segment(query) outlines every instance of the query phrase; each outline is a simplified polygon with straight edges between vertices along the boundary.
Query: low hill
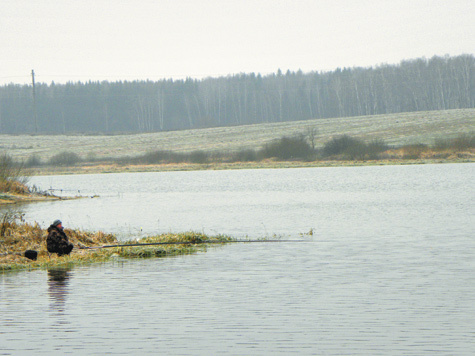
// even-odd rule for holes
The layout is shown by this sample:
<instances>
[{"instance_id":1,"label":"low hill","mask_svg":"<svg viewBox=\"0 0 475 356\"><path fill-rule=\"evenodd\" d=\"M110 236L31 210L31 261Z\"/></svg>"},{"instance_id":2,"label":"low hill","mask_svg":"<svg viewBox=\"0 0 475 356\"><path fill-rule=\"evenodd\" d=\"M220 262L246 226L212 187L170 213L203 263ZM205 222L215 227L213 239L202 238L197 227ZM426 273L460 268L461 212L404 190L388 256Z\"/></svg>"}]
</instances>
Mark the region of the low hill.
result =
<instances>
[{"instance_id":1,"label":"low hill","mask_svg":"<svg viewBox=\"0 0 475 356\"><path fill-rule=\"evenodd\" d=\"M452 138L461 134L475 132L475 109L458 109L455 110L416 112L382 115L297 121L190 130L162 132L127 135L75 135L71 136L57 135L0 135L0 151L4 151L17 160L26 160L35 155L44 162L60 152L72 152L84 159L103 159L137 155L156 150L167 150L179 152L189 152L194 150L221 151L231 152L249 148L256 149L276 139L286 136L314 134L315 147L320 147L333 137L345 134L366 140L382 139L389 145L401 145L421 143L432 145L437 138Z\"/></svg>"}]
</instances>

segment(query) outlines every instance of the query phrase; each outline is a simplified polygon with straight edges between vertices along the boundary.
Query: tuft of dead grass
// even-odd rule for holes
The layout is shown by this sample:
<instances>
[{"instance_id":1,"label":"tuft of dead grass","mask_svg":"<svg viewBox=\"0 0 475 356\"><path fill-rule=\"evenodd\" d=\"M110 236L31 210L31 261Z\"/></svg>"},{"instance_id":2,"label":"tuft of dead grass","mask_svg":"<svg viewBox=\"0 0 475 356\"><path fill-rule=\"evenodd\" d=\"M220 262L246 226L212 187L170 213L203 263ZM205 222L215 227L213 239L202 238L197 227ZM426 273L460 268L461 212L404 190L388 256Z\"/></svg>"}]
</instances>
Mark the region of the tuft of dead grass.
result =
<instances>
[{"instance_id":1,"label":"tuft of dead grass","mask_svg":"<svg viewBox=\"0 0 475 356\"><path fill-rule=\"evenodd\" d=\"M24 184L18 181L12 180L0 180L0 192L9 192L19 194L29 194L29 188Z\"/></svg>"}]
</instances>

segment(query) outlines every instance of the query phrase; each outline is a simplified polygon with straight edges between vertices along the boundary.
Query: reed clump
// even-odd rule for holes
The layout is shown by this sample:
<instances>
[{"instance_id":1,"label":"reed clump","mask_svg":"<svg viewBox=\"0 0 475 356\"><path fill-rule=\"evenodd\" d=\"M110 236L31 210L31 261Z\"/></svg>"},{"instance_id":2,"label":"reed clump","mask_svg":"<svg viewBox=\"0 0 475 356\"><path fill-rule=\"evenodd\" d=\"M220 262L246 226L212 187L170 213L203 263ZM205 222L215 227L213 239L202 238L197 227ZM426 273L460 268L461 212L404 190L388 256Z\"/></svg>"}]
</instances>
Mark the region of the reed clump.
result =
<instances>
[{"instance_id":1,"label":"reed clump","mask_svg":"<svg viewBox=\"0 0 475 356\"><path fill-rule=\"evenodd\" d=\"M14 194L20 194L24 195L29 193L29 189L26 185L28 178L24 173L24 170L22 164L15 162L12 157L7 154L0 154L0 192L3 194L11 193Z\"/></svg>"}]
</instances>

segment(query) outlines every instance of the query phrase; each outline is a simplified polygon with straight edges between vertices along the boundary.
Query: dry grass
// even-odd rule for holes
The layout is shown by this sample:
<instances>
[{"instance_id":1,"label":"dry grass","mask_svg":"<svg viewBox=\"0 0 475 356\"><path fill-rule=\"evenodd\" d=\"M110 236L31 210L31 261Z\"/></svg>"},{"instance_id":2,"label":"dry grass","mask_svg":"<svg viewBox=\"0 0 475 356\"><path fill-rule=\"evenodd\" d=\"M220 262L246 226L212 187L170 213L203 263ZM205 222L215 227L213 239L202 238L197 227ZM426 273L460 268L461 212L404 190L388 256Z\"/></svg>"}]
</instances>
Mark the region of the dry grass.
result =
<instances>
[{"instance_id":1,"label":"dry grass","mask_svg":"<svg viewBox=\"0 0 475 356\"><path fill-rule=\"evenodd\" d=\"M0 192L8 192L16 194L29 194L29 188L24 184L18 181L14 180L0 180Z\"/></svg>"},{"instance_id":2,"label":"dry grass","mask_svg":"<svg viewBox=\"0 0 475 356\"><path fill-rule=\"evenodd\" d=\"M166 234L145 238L138 241L120 242L114 235L101 232L92 233L75 230L65 229L70 241L75 247L70 255L59 257L55 254L49 254L46 249L46 243L47 231L41 228L38 224L18 223L9 221L4 218L0 225L0 271L71 266L109 261L113 256L128 258L160 257L195 253L196 251L206 249L206 241L229 241L230 238L223 236L212 237L198 233L191 232L175 234ZM133 243L140 243L173 242L184 242L188 244L180 244L138 247L124 247L97 249L90 249L78 248L78 246L87 247ZM34 250L38 252L38 259L34 261L26 258L24 254L26 250Z\"/></svg>"},{"instance_id":3,"label":"dry grass","mask_svg":"<svg viewBox=\"0 0 475 356\"><path fill-rule=\"evenodd\" d=\"M467 148L463 150L450 149L438 150L422 145L407 145L396 149L390 149L383 153L385 159L392 160L398 160L407 161L411 160L425 162L435 161L459 163L466 162L475 162L475 148Z\"/></svg>"},{"instance_id":4,"label":"dry grass","mask_svg":"<svg viewBox=\"0 0 475 356\"><path fill-rule=\"evenodd\" d=\"M33 268L42 266L61 265L75 263L83 263L92 260L102 260L106 259L108 254L103 251L97 251L88 255L80 250L77 251L69 257L59 257L55 254L48 254L46 247L46 242L47 232L41 228L38 224L33 224L10 222L5 220L0 224L2 233L0 237L0 270L5 270L19 268ZM65 230L71 241L75 246L93 246L117 242L115 236L101 232L95 233L82 232L73 230ZM32 261L24 257L25 250L34 250L38 252L38 261Z\"/></svg>"}]
</instances>

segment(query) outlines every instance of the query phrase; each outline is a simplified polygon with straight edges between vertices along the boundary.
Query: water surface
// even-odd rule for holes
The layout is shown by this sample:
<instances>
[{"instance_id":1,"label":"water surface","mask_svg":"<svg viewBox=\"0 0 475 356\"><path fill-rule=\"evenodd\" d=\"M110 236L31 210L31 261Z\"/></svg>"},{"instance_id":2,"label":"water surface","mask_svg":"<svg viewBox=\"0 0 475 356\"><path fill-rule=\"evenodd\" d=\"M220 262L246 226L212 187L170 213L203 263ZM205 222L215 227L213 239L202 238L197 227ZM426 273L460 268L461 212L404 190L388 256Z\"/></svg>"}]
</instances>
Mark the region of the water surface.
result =
<instances>
[{"instance_id":1,"label":"water surface","mask_svg":"<svg viewBox=\"0 0 475 356\"><path fill-rule=\"evenodd\" d=\"M475 325L474 182L475 164L447 165L235 171L183 172L81 176L35 177L35 183L43 188L78 189L85 195L99 194L99 198L27 205L25 211L27 220L36 221L45 227L58 216L69 226L119 233L124 238L159 232L188 230L223 233L238 237L284 236L306 242L239 244L215 247L197 255L160 259L126 260L59 271L32 271L0 275L0 354L65 354L276 355L472 355L475 351Z\"/></svg>"}]
</instances>

